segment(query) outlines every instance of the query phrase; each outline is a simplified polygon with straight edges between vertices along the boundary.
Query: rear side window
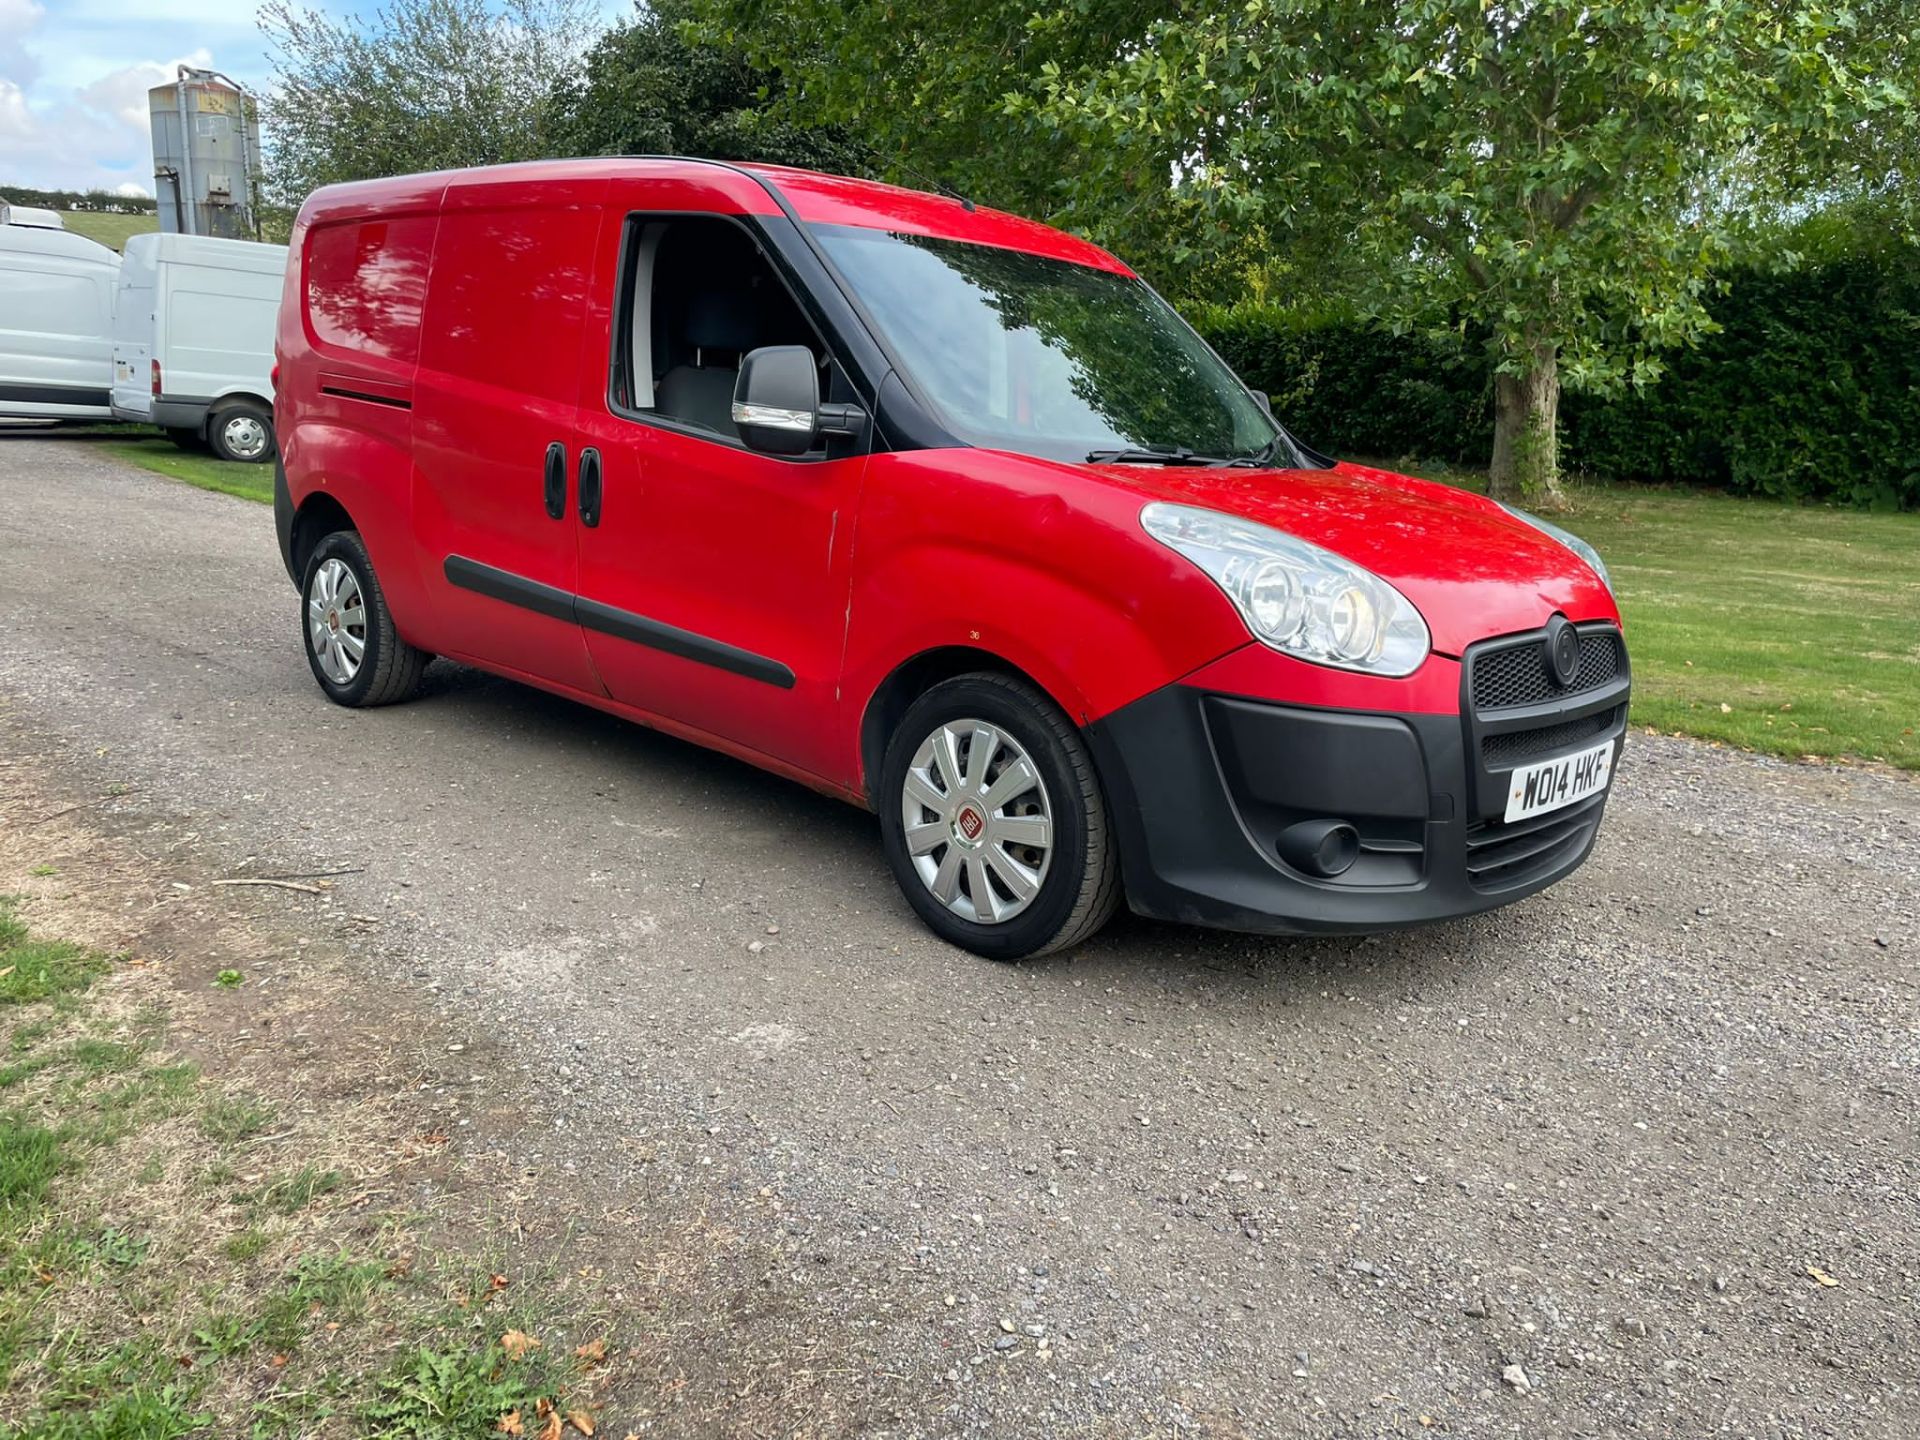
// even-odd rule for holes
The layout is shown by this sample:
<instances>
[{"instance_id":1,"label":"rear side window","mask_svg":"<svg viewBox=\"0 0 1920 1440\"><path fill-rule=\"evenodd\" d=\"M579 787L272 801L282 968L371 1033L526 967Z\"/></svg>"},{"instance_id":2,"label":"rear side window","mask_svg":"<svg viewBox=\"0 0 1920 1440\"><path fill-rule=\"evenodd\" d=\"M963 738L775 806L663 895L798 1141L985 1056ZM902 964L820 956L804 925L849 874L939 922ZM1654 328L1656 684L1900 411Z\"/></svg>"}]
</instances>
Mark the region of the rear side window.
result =
<instances>
[{"instance_id":1,"label":"rear side window","mask_svg":"<svg viewBox=\"0 0 1920 1440\"><path fill-rule=\"evenodd\" d=\"M321 344L356 351L410 365L417 361L420 329L436 222L435 216L407 216L390 219L351 221L320 227L309 234L306 250L306 291L309 320Z\"/></svg>"}]
</instances>

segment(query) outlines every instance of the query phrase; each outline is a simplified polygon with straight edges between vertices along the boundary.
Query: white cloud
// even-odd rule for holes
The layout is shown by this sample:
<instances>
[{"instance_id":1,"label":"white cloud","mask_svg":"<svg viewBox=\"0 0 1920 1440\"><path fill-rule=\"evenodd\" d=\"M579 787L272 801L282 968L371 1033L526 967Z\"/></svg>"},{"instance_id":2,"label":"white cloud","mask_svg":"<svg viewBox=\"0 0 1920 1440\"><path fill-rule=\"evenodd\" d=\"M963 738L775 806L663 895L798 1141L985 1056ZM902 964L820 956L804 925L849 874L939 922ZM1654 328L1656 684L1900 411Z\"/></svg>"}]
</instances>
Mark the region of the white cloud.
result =
<instances>
[{"instance_id":1,"label":"white cloud","mask_svg":"<svg viewBox=\"0 0 1920 1440\"><path fill-rule=\"evenodd\" d=\"M0 154L10 153L16 145L24 145L36 135L37 127L21 87L12 81L0 77Z\"/></svg>"},{"instance_id":2,"label":"white cloud","mask_svg":"<svg viewBox=\"0 0 1920 1440\"><path fill-rule=\"evenodd\" d=\"M27 39L45 17L45 7L36 0L0 0L0 81L10 80L23 85L35 79L40 69L34 52L27 48Z\"/></svg>"},{"instance_id":3,"label":"white cloud","mask_svg":"<svg viewBox=\"0 0 1920 1440\"><path fill-rule=\"evenodd\" d=\"M0 181L63 189L103 188L128 193L151 194L151 143L147 90L174 80L178 63L204 67L212 63L208 51L201 49L169 61L140 61L116 68L84 85L56 96L51 104L34 104L34 96L0 79Z\"/></svg>"},{"instance_id":4,"label":"white cloud","mask_svg":"<svg viewBox=\"0 0 1920 1440\"><path fill-rule=\"evenodd\" d=\"M51 188L151 188L152 164L146 93L151 86L171 83L178 62L221 68L249 82L265 67L252 0L39 0L0 0L0 182Z\"/></svg>"}]
</instances>

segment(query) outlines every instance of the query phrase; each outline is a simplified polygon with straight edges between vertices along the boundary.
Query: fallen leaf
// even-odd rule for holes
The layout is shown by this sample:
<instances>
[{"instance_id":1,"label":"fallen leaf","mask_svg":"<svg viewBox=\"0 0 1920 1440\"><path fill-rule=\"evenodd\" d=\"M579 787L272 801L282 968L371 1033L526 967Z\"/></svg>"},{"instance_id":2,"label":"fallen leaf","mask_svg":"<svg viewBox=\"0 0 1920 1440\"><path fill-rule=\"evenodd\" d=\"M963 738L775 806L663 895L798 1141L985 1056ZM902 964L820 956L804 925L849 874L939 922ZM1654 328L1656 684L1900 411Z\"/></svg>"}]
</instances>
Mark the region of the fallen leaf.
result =
<instances>
[{"instance_id":1,"label":"fallen leaf","mask_svg":"<svg viewBox=\"0 0 1920 1440\"><path fill-rule=\"evenodd\" d=\"M16 966L10 965L0 970L0 980L14 973Z\"/></svg>"},{"instance_id":2,"label":"fallen leaf","mask_svg":"<svg viewBox=\"0 0 1920 1440\"><path fill-rule=\"evenodd\" d=\"M283 1353L273 1355L270 1359L269 1364L274 1368L284 1368L289 1362L289 1356Z\"/></svg>"},{"instance_id":3,"label":"fallen leaf","mask_svg":"<svg viewBox=\"0 0 1920 1440\"><path fill-rule=\"evenodd\" d=\"M567 1420L579 1434L591 1437L595 1432L595 1424L590 1414L578 1410L568 1412Z\"/></svg>"},{"instance_id":4,"label":"fallen leaf","mask_svg":"<svg viewBox=\"0 0 1920 1440\"><path fill-rule=\"evenodd\" d=\"M554 1413L554 1406L551 1400L541 1397L536 1400L535 1407L535 1414L543 1420Z\"/></svg>"},{"instance_id":5,"label":"fallen leaf","mask_svg":"<svg viewBox=\"0 0 1920 1440\"><path fill-rule=\"evenodd\" d=\"M1806 1273L1813 1278L1823 1287L1835 1287L1841 1284L1838 1280L1817 1266L1809 1265Z\"/></svg>"},{"instance_id":6,"label":"fallen leaf","mask_svg":"<svg viewBox=\"0 0 1920 1440\"><path fill-rule=\"evenodd\" d=\"M1722 701L1719 706L1720 712L1724 714L1728 714L1732 713L1732 706Z\"/></svg>"},{"instance_id":7,"label":"fallen leaf","mask_svg":"<svg viewBox=\"0 0 1920 1440\"><path fill-rule=\"evenodd\" d=\"M607 1345L604 1338L597 1338L576 1348L575 1353L577 1358L587 1365L595 1365L605 1361L607 1353Z\"/></svg>"},{"instance_id":8,"label":"fallen leaf","mask_svg":"<svg viewBox=\"0 0 1920 1440\"><path fill-rule=\"evenodd\" d=\"M543 1347L539 1339L517 1329L512 1329L503 1333L499 1343L507 1355L516 1360L522 1359L532 1350Z\"/></svg>"},{"instance_id":9,"label":"fallen leaf","mask_svg":"<svg viewBox=\"0 0 1920 1440\"><path fill-rule=\"evenodd\" d=\"M524 1436L524 1429L519 1410L515 1409L501 1416L496 1423L496 1431L513 1436Z\"/></svg>"},{"instance_id":10,"label":"fallen leaf","mask_svg":"<svg viewBox=\"0 0 1920 1440\"><path fill-rule=\"evenodd\" d=\"M555 1411L547 1414L545 1422L540 1432L539 1440L561 1440L563 1426L561 1416Z\"/></svg>"}]
</instances>

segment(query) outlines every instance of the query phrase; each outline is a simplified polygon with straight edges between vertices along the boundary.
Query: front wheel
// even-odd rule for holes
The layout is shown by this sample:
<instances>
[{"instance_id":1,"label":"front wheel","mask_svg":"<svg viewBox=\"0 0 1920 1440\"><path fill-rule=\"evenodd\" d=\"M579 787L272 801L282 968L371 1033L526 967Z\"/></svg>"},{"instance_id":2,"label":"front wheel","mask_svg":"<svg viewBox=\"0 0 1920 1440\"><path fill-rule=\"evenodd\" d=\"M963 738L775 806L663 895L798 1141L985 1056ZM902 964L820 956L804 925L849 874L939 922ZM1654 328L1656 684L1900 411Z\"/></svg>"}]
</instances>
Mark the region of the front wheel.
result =
<instances>
[{"instance_id":1,"label":"front wheel","mask_svg":"<svg viewBox=\"0 0 1920 1440\"><path fill-rule=\"evenodd\" d=\"M888 744L876 797L888 861L911 906L941 938L991 959L1016 960L1067 948L1089 937L1110 917L1120 897L1119 865L1105 803L1089 754L1076 728L1046 696L1023 680L990 672L960 676L930 688L909 708Z\"/></svg>"},{"instance_id":2,"label":"front wheel","mask_svg":"<svg viewBox=\"0 0 1920 1440\"><path fill-rule=\"evenodd\" d=\"M302 630L311 671L328 698L340 705L357 708L397 703L414 695L430 656L400 638L361 536L356 531L344 530L324 535L309 558L302 583Z\"/></svg>"}]
</instances>

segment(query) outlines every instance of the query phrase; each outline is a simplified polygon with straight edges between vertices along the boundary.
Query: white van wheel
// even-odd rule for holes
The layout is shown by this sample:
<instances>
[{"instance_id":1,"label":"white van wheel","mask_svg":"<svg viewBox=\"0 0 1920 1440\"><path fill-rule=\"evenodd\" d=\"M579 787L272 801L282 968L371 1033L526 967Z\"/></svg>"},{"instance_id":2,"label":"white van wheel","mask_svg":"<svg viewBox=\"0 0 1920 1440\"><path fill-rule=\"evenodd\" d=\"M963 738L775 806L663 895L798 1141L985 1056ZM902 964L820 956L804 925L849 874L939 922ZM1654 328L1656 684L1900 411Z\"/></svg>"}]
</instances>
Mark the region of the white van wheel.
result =
<instances>
[{"instance_id":1,"label":"white van wheel","mask_svg":"<svg viewBox=\"0 0 1920 1440\"><path fill-rule=\"evenodd\" d=\"M270 414L258 405L242 402L222 410L213 417L209 427L211 444L220 459L241 463L259 463L271 459L274 452L274 438Z\"/></svg>"}]
</instances>

